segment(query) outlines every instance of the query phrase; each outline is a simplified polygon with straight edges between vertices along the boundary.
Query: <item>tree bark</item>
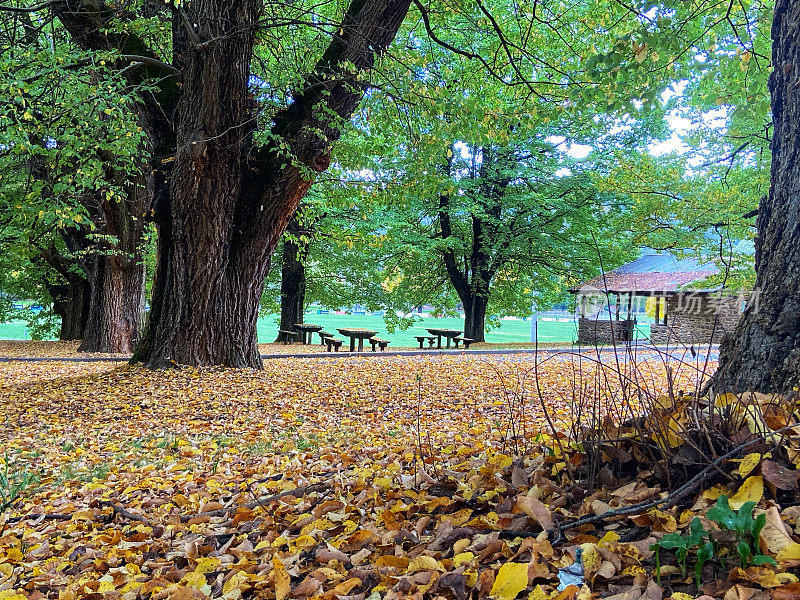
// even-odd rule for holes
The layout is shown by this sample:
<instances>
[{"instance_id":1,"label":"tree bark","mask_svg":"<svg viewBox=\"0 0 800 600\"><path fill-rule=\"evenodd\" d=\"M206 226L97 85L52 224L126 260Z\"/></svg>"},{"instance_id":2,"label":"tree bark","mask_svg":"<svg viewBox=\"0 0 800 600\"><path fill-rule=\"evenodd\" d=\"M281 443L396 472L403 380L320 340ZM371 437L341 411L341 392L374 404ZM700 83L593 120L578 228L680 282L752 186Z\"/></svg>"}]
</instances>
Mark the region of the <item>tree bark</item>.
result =
<instances>
[{"instance_id":1,"label":"tree bark","mask_svg":"<svg viewBox=\"0 0 800 600\"><path fill-rule=\"evenodd\" d=\"M481 153L483 159L478 173L472 173L470 177L481 180L480 193L475 202L482 207L470 215L472 231L468 255L463 256L463 268L459 267L459 262L452 247L447 247L443 252L443 260L448 277L462 303L465 312L464 327L464 336L478 342L485 342L485 323L492 281L502 261L498 255L499 250L494 248L497 226L501 216L501 199L510 181L498 179L493 172L499 155L489 147L483 147ZM454 237L450 214L450 198L448 194L442 194L439 199L438 214L441 234L444 239ZM447 176L451 174L454 151L452 145L446 165Z\"/></svg>"},{"instance_id":2,"label":"tree bark","mask_svg":"<svg viewBox=\"0 0 800 600\"><path fill-rule=\"evenodd\" d=\"M53 302L53 312L62 318L59 336L60 340L69 341L82 339L86 328L89 310L90 288L88 280L77 273L72 263L56 249L54 244L42 251L39 259L50 266L60 277L65 283L52 283L49 278L45 276L45 284Z\"/></svg>"},{"instance_id":3,"label":"tree bark","mask_svg":"<svg viewBox=\"0 0 800 600\"><path fill-rule=\"evenodd\" d=\"M118 200L100 199L97 206L98 213L94 219L104 233L116 239L112 246L104 244L92 251L83 262L83 268L88 280L90 293L87 324L79 350L83 352L132 353L141 334L144 317L145 295L145 270L142 245L144 222L142 217L149 202L148 182L150 175L139 174L123 183L126 198Z\"/></svg>"},{"instance_id":4,"label":"tree bark","mask_svg":"<svg viewBox=\"0 0 800 600\"><path fill-rule=\"evenodd\" d=\"M755 390L767 393L788 391L800 383L800 85L800 43L800 2L793 0L777 0L772 29L774 70L770 78L774 130L771 145L772 156L770 193L760 204L757 222L756 255L756 299L750 303L736 329L723 342L720 355L720 366L711 385L717 392Z\"/></svg>"},{"instance_id":5,"label":"tree bark","mask_svg":"<svg viewBox=\"0 0 800 600\"><path fill-rule=\"evenodd\" d=\"M485 342L485 325L486 313L488 302L488 297L476 294L472 294L466 301L462 298L464 305L465 315L464 336L472 339L476 342Z\"/></svg>"},{"instance_id":6,"label":"tree bark","mask_svg":"<svg viewBox=\"0 0 800 600\"><path fill-rule=\"evenodd\" d=\"M106 177L124 190L123 199L109 200L102 190L83 200L98 234L99 243L89 239L84 231L64 234L64 238L74 255L80 255L79 263L86 276L87 288L84 292L87 318L80 350L88 352L130 353L140 337L144 314L145 270L142 258L143 222L142 218L149 201L152 180L146 160L140 162L138 174L130 176L114 169L118 158L98 149L98 154L105 163ZM120 66L131 85L136 86L139 99L133 106L147 139L141 148L142 157L149 157L153 150L166 155L175 147L171 121L179 91L176 69L161 62L140 37L129 31L122 32L116 25L118 20L129 21L136 17L133 12L124 12L99 0L55 0L48 5L79 48L90 51L116 51L129 58L120 58ZM156 6L149 3L145 10L152 17ZM153 81L158 83L149 87L141 85Z\"/></svg>"},{"instance_id":7,"label":"tree bark","mask_svg":"<svg viewBox=\"0 0 800 600\"><path fill-rule=\"evenodd\" d=\"M271 255L296 208L311 185L313 174L326 170L330 162L331 143L339 138L340 119L349 119L364 93L364 84L355 76L371 69L376 56L387 48L406 14L410 0L354 0L330 46L288 108L276 116L271 138L278 141L258 149L251 148L255 117L248 87L253 38L260 3L256 0L198 0L187 6L188 21L194 24L202 41L185 55L177 131L178 143L170 184L169 217L159 226L161 255L147 331L133 359L156 369L178 364L261 368L256 329L259 303Z\"/></svg>"},{"instance_id":8,"label":"tree bark","mask_svg":"<svg viewBox=\"0 0 800 600\"><path fill-rule=\"evenodd\" d=\"M65 341L79 340L83 338L87 323L89 308L89 288L88 283L84 278L80 280L60 285L50 291L53 301L53 312L62 318L59 333L59 339Z\"/></svg>"},{"instance_id":9,"label":"tree bark","mask_svg":"<svg viewBox=\"0 0 800 600\"><path fill-rule=\"evenodd\" d=\"M305 262L310 244L303 240L286 238L283 243L281 270L281 307L280 330L292 331L295 324L303 322L307 276ZM287 227L287 232L298 235L302 232L296 216ZM281 335L275 341L280 341Z\"/></svg>"},{"instance_id":10,"label":"tree bark","mask_svg":"<svg viewBox=\"0 0 800 600\"><path fill-rule=\"evenodd\" d=\"M88 274L90 294L87 323L79 352L120 353L127 354L133 352L141 331L144 312L144 284L145 272L142 264L132 264L132 261L119 261L114 257L99 256L90 261L93 265Z\"/></svg>"}]
</instances>

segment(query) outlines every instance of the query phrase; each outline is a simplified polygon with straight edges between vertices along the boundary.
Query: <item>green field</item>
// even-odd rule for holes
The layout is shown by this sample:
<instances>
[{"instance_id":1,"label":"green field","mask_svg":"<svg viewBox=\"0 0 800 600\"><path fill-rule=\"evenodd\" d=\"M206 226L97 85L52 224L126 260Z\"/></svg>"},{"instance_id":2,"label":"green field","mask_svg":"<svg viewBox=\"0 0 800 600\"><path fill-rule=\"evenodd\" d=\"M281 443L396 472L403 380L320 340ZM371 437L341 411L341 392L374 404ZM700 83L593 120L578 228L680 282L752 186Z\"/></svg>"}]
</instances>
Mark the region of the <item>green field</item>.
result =
<instances>
[{"instance_id":1,"label":"green field","mask_svg":"<svg viewBox=\"0 0 800 600\"><path fill-rule=\"evenodd\" d=\"M340 327L357 327L377 330L380 336L390 341L394 347L412 347L417 345L414 335L427 335L425 327L449 328L458 329L463 328L463 320L455 318L430 318L416 324L410 329L389 334L382 317L370 315L352 315L320 314L309 312L304 316L306 322L322 325L328 331L338 336L336 329ZM501 327L486 334L486 341L493 343L522 343L531 341L531 321L507 320L501 322ZM569 322L538 321L539 342L572 342L575 336L575 323ZM31 339L23 323L17 322L0 323L0 339L24 340ZM277 335L276 315L269 315L259 319L258 327L259 341L265 343L274 341Z\"/></svg>"},{"instance_id":2,"label":"green field","mask_svg":"<svg viewBox=\"0 0 800 600\"><path fill-rule=\"evenodd\" d=\"M305 314L305 322L321 325L328 331L340 337L335 329L343 327L372 329L379 332L379 336L390 341L392 347L417 347L416 335L427 335L425 327L463 329L463 320L456 318L429 318L414 324L412 328L390 334L382 317L375 315L355 315L317 314L314 310ZM489 331L486 335L486 342L498 344L508 344L529 343L531 339L531 320L502 320L500 328ZM539 320L538 325L538 340L543 343L554 342L572 343L576 337L576 323L566 322L545 321ZM258 336L261 343L273 342L277 336L278 327L276 323L277 316L269 315L258 319ZM0 323L0 339L20 340L31 339L23 322ZM647 331L647 319L640 319L639 330ZM315 334L314 340L318 339Z\"/></svg>"},{"instance_id":3,"label":"green field","mask_svg":"<svg viewBox=\"0 0 800 600\"><path fill-rule=\"evenodd\" d=\"M23 322L10 322L6 323L0 323L0 339L9 340L23 340L30 339L30 336Z\"/></svg>"},{"instance_id":4,"label":"green field","mask_svg":"<svg viewBox=\"0 0 800 600\"><path fill-rule=\"evenodd\" d=\"M342 327L356 327L376 330L382 338L389 340L394 347L414 347L418 345L414 335L428 335L424 328L429 327L463 329L463 319L455 318L431 318L415 323L413 327L405 331L396 331L390 334L382 317L370 315L352 315L320 314L307 312L304 321L324 326L325 330L339 336L336 329ZM486 334L486 341L492 343L522 343L531 341L531 321L505 320L499 329L494 329ZM540 342L570 342L575 338L576 324L569 322L540 321L538 327ZM258 333L260 342L272 342L278 334L274 316L259 319Z\"/></svg>"}]
</instances>

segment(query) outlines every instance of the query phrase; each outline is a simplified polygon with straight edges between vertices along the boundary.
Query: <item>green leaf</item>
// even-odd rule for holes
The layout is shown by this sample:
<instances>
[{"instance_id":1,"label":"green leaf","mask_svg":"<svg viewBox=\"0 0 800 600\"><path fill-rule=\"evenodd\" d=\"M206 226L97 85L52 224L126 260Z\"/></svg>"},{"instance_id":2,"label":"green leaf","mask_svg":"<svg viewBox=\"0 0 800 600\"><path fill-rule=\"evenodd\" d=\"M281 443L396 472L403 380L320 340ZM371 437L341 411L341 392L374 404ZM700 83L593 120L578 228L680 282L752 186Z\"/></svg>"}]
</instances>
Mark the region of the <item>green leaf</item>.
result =
<instances>
[{"instance_id":1,"label":"green leaf","mask_svg":"<svg viewBox=\"0 0 800 600\"><path fill-rule=\"evenodd\" d=\"M732 510L730 509L727 496L722 495L717 501L716 505L710 509L707 514L707 518L715 522L721 527L727 529L736 530L739 523L738 515Z\"/></svg>"},{"instance_id":2,"label":"green leaf","mask_svg":"<svg viewBox=\"0 0 800 600\"><path fill-rule=\"evenodd\" d=\"M737 544L736 548L738 553L742 560L742 564L744 565L751 554L750 546L748 542L744 540L740 540Z\"/></svg>"},{"instance_id":3,"label":"green leaf","mask_svg":"<svg viewBox=\"0 0 800 600\"><path fill-rule=\"evenodd\" d=\"M766 524L766 514L762 512L755 520L752 529L752 541L755 549L757 548L760 535L762 531Z\"/></svg>"},{"instance_id":4,"label":"green leaf","mask_svg":"<svg viewBox=\"0 0 800 600\"><path fill-rule=\"evenodd\" d=\"M690 524L690 535L687 541L687 546L690 547L697 545L706 537L707 533L702 524L699 518L695 517Z\"/></svg>"},{"instance_id":5,"label":"green leaf","mask_svg":"<svg viewBox=\"0 0 800 600\"><path fill-rule=\"evenodd\" d=\"M686 540L680 535L676 533L673 533L666 535L656 545L664 549L669 549L686 548Z\"/></svg>"},{"instance_id":6,"label":"green leaf","mask_svg":"<svg viewBox=\"0 0 800 600\"><path fill-rule=\"evenodd\" d=\"M697 561L695 565L696 584L698 588L701 586L702 580L702 570L705 563L713 557L713 544L709 541L697 550Z\"/></svg>"}]
</instances>

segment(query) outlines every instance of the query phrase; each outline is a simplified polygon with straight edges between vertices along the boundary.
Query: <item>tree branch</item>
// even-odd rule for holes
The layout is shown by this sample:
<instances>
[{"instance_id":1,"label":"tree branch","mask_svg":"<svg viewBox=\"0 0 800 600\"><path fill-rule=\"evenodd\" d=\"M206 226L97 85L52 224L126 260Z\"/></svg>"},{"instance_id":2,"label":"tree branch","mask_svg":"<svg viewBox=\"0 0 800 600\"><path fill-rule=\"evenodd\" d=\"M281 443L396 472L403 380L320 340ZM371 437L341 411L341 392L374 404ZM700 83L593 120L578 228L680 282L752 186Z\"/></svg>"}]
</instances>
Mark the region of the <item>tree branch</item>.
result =
<instances>
[{"instance_id":1,"label":"tree branch","mask_svg":"<svg viewBox=\"0 0 800 600\"><path fill-rule=\"evenodd\" d=\"M0 5L0 11L19 13L31 13L46 9L61 1L62 0L48 0L36 5L28 7L18 7L6 5Z\"/></svg>"}]
</instances>

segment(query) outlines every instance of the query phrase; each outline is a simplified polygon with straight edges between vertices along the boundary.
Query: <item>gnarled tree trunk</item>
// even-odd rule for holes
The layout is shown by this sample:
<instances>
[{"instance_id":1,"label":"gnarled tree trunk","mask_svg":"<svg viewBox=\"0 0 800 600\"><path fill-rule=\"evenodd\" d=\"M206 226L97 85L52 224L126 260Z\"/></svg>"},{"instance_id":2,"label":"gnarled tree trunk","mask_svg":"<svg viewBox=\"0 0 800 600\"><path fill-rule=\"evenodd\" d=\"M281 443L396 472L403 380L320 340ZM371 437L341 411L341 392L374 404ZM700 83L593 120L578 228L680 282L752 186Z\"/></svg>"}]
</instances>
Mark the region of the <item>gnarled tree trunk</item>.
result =
<instances>
[{"instance_id":1,"label":"gnarled tree trunk","mask_svg":"<svg viewBox=\"0 0 800 600\"><path fill-rule=\"evenodd\" d=\"M171 179L168 217L159 224L161 254L147 332L133 359L159 369L172 364L213 365L261 368L256 329L259 302L271 256L290 219L311 184L311 174L325 170L330 162L330 143L339 138L339 119L350 118L365 90L354 74L366 72L393 38L408 9L410 0L354 0L331 44L288 108L276 116L271 138L278 141L257 149L251 145L255 120L248 88L254 29L260 4L259 0L199 0L187 5L188 23L195 24L200 40L186 55L179 107L178 144ZM295 161L286 159L284 147L289 148Z\"/></svg>"},{"instance_id":2,"label":"gnarled tree trunk","mask_svg":"<svg viewBox=\"0 0 800 600\"><path fill-rule=\"evenodd\" d=\"M69 341L82 339L86 328L89 310L90 288L88 280L73 269L74 265L53 246L43 250L39 258L55 270L66 283L51 283L47 277L45 283L53 302L53 312L61 318L59 339ZM74 234L64 230L63 234L67 237Z\"/></svg>"},{"instance_id":3,"label":"gnarled tree trunk","mask_svg":"<svg viewBox=\"0 0 800 600\"><path fill-rule=\"evenodd\" d=\"M119 53L120 71L137 90L138 101L126 104L133 107L146 138L141 148L140 173L130 178L115 169L117 156L101 156L106 162L106 175L125 191L125 198L109 202L103 195L88 200L87 207L99 234L116 238L112 245L101 241L99 253L94 251L95 242L83 240L81 250L91 250L81 266L86 274L90 289L88 324L81 346L82 351L125 353L131 352L141 337L144 313L145 269L142 258L144 225L143 216L151 199L152 177L145 159L152 154L162 157L169 156L174 150L175 139L173 124L177 99L180 93L179 80L179 67L164 63L133 30L117 27L136 18L134 11L121 11L102 0L54 0L46 3L77 45L84 50ZM153 17L167 8L157 3L147 1L143 9L145 17ZM173 41L173 50L178 56L183 50L180 34Z\"/></svg>"},{"instance_id":4,"label":"gnarled tree trunk","mask_svg":"<svg viewBox=\"0 0 800 600\"><path fill-rule=\"evenodd\" d=\"M83 352L124 353L132 353L141 331L144 313L145 271L142 263L124 259L120 260L115 256L99 256L89 261L92 265L88 274L90 294L86 327L79 350Z\"/></svg>"},{"instance_id":5,"label":"gnarled tree trunk","mask_svg":"<svg viewBox=\"0 0 800 600\"><path fill-rule=\"evenodd\" d=\"M772 155L770 194L761 202L757 221L758 235L756 239L756 298L746 310L735 331L723 341L720 358L721 363L713 384L717 392L755 390L766 392L781 392L790 390L800 382L800 85L800 3L795 0L777 0L772 30L773 44L773 71L770 80L774 129L771 145Z\"/></svg>"}]
</instances>

